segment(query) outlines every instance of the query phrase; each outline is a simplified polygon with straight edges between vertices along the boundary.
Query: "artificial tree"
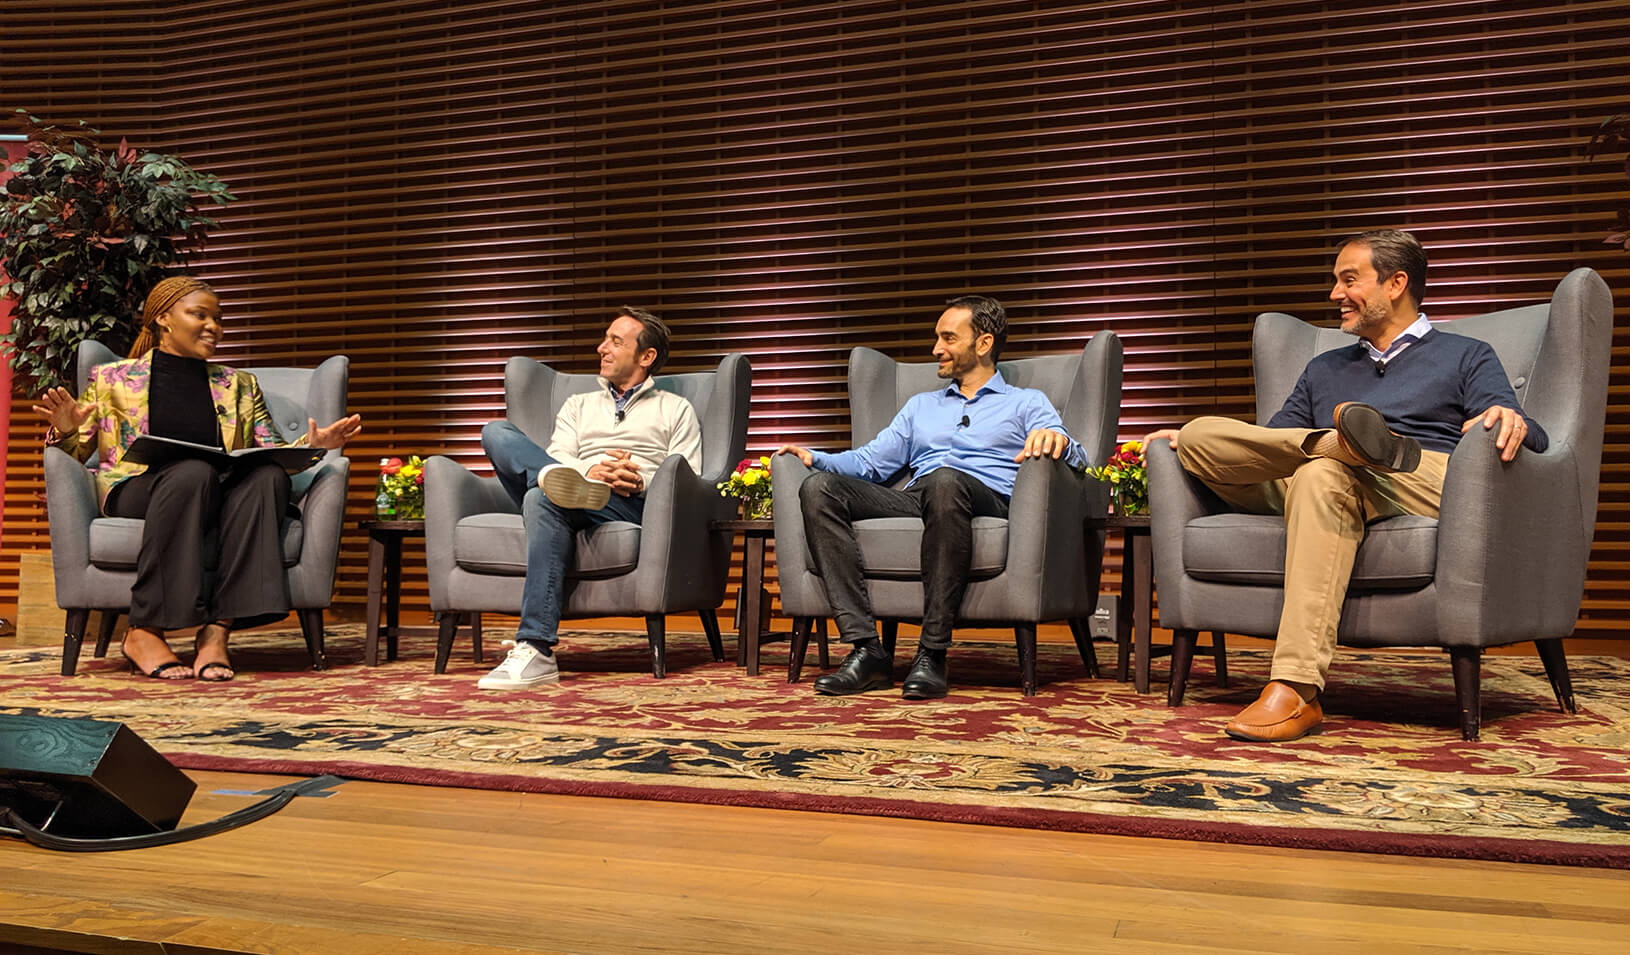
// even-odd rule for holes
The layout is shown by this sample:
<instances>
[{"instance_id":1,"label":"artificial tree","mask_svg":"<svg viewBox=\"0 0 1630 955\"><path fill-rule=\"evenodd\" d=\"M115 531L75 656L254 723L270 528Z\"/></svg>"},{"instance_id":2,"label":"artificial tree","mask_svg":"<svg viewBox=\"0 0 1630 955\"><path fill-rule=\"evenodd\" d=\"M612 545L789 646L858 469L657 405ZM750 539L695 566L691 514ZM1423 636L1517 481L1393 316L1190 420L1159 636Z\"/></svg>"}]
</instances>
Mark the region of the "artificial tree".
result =
<instances>
[{"instance_id":1,"label":"artificial tree","mask_svg":"<svg viewBox=\"0 0 1630 955\"><path fill-rule=\"evenodd\" d=\"M71 130L49 125L19 109L30 140L26 157L13 165L0 200L0 259L8 273L0 278L0 296L14 300L14 322L0 342L12 365L14 394L33 396L72 379L74 358L80 341L95 338L122 352L135 338L145 295L162 278L179 270L217 222L202 212L206 202L221 207L234 198L220 178L196 171L177 156L138 152L122 139L117 148L106 152L97 144L98 131L83 122Z\"/></svg>"}]
</instances>

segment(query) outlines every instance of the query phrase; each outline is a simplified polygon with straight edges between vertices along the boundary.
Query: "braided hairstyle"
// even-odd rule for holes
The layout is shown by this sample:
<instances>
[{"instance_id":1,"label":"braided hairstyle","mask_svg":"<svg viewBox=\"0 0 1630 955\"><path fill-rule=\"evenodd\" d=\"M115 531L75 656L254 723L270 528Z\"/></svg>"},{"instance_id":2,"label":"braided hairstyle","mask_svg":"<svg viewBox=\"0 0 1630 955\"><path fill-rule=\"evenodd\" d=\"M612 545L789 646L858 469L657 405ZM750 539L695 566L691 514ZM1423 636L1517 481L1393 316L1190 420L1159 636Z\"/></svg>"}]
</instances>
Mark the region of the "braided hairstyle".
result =
<instances>
[{"instance_id":1,"label":"braided hairstyle","mask_svg":"<svg viewBox=\"0 0 1630 955\"><path fill-rule=\"evenodd\" d=\"M152 289L145 301L140 332L127 357L133 358L138 357L155 348L160 336L156 321L179 301L189 295L198 292L208 292L214 295L214 291L208 284L189 276L172 276L161 281Z\"/></svg>"}]
</instances>

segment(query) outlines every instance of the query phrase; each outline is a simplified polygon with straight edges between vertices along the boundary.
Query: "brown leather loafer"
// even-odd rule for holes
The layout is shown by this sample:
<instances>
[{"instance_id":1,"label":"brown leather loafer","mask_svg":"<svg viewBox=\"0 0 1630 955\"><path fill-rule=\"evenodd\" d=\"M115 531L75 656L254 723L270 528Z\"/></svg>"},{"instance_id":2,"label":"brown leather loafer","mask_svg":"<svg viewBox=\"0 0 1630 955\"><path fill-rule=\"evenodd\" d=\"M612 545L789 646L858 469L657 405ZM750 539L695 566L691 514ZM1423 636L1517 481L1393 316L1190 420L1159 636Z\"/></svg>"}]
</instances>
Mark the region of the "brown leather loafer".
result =
<instances>
[{"instance_id":1,"label":"brown leather loafer","mask_svg":"<svg viewBox=\"0 0 1630 955\"><path fill-rule=\"evenodd\" d=\"M1241 712L1224 728L1227 735L1236 739L1260 742L1273 742L1293 740L1318 729L1322 721L1322 708L1316 698L1305 703L1293 688L1283 682L1271 681L1266 686L1257 700Z\"/></svg>"},{"instance_id":2,"label":"brown leather loafer","mask_svg":"<svg viewBox=\"0 0 1630 955\"><path fill-rule=\"evenodd\" d=\"M1372 406L1358 402L1342 402L1336 406L1333 413L1335 429L1343 450L1373 470L1390 473L1399 472L1413 472L1419 465L1421 454L1420 442L1414 438L1400 435L1390 430L1380 412Z\"/></svg>"}]
</instances>

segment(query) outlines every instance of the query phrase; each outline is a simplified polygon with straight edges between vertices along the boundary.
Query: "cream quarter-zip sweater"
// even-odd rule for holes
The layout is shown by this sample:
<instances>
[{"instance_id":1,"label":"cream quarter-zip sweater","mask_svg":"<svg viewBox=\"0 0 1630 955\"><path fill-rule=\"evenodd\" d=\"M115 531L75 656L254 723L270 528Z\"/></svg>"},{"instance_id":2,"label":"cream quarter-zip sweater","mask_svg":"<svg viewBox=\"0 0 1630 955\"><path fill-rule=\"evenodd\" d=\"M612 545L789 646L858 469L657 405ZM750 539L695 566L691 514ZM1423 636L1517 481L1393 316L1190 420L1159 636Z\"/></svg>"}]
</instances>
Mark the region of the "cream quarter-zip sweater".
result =
<instances>
[{"instance_id":1,"label":"cream quarter-zip sweater","mask_svg":"<svg viewBox=\"0 0 1630 955\"><path fill-rule=\"evenodd\" d=\"M677 394L656 388L652 379L644 380L626 403L619 421L608 381L601 377L599 390L569 396L559 412L547 452L551 458L584 474L613 450L630 451L647 485L665 458L675 454L683 456L694 472L701 473L701 438L697 416L690 402Z\"/></svg>"}]
</instances>

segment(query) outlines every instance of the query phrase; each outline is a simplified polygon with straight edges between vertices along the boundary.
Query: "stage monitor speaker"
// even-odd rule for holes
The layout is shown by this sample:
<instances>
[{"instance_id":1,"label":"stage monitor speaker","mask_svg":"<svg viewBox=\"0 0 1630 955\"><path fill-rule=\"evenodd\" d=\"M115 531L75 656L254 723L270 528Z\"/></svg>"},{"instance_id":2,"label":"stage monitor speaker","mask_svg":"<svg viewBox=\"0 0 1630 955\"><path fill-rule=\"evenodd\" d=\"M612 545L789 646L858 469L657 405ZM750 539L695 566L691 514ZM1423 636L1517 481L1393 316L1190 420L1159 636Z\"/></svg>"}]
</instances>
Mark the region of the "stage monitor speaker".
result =
<instances>
[{"instance_id":1,"label":"stage monitor speaker","mask_svg":"<svg viewBox=\"0 0 1630 955\"><path fill-rule=\"evenodd\" d=\"M120 722L0 714L0 806L9 807L33 826L62 837L99 838L142 835L175 829L197 785Z\"/></svg>"}]
</instances>

